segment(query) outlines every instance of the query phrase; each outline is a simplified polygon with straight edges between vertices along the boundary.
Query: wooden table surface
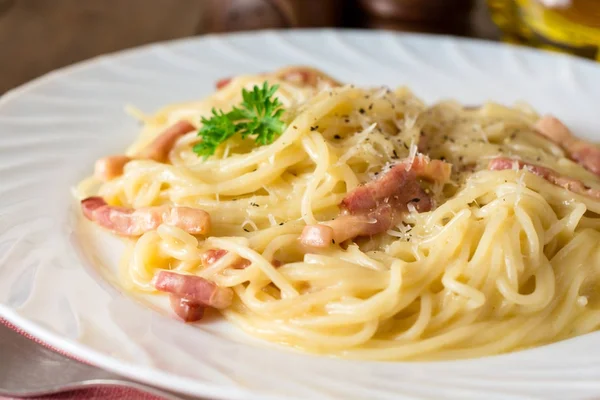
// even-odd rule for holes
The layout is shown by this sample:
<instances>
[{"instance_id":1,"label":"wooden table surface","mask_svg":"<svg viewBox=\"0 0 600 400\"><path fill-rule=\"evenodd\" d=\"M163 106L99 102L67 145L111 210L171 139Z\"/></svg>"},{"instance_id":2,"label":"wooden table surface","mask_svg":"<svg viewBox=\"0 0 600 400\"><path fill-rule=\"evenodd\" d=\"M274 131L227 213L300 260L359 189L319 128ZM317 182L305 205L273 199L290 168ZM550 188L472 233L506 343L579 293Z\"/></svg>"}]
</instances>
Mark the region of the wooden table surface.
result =
<instances>
[{"instance_id":1,"label":"wooden table surface","mask_svg":"<svg viewBox=\"0 0 600 400\"><path fill-rule=\"evenodd\" d=\"M0 94L49 71L90 57L152 42L178 38L201 34L208 29L206 19L208 0L0 0ZM472 35L494 39L497 34L486 12L483 0L479 0L478 7L472 18Z\"/></svg>"}]
</instances>

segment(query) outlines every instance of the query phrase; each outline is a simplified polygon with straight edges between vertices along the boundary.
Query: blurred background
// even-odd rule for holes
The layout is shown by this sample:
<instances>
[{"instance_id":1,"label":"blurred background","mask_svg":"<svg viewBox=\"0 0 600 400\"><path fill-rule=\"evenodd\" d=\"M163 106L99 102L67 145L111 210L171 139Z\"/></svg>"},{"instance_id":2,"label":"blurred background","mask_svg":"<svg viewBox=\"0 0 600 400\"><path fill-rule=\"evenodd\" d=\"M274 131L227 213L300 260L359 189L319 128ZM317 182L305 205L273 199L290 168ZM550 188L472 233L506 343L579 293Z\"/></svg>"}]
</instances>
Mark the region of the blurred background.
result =
<instances>
[{"instance_id":1,"label":"blurred background","mask_svg":"<svg viewBox=\"0 0 600 400\"><path fill-rule=\"evenodd\" d=\"M597 60L600 41L600 0L0 0L0 94L49 71L90 57L152 42L210 33L276 28L337 27L392 30L456 35L530 45L549 50L566 52Z\"/></svg>"}]
</instances>

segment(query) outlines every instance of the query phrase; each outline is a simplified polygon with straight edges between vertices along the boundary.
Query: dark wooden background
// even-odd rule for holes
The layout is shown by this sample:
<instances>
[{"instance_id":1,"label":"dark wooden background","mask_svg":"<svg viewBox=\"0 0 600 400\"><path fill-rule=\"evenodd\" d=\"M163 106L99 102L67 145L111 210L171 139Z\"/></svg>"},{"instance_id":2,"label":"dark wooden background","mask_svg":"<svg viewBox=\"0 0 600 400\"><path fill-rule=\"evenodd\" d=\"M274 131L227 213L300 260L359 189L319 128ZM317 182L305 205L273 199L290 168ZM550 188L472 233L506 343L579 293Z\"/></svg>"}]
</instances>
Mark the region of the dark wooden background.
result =
<instances>
[{"instance_id":1,"label":"dark wooden background","mask_svg":"<svg viewBox=\"0 0 600 400\"><path fill-rule=\"evenodd\" d=\"M10 89L56 68L98 55L152 42L197 35L208 32L254 29L265 27L285 28L287 23L282 21L267 8L255 7L261 0L0 0L0 94ZM296 0L293 12L297 19L296 26L338 26L427 31L443 30L444 26L439 24L419 25L419 21L408 24L371 18L364 9L357 9L353 0ZM486 12L484 0L477 0L477 7L470 17L468 29L460 34L479 37L494 38L497 34ZM335 8L328 11L324 5L335 2ZM224 4L230 9L224 11Z\"/></svg>"}]
</instances>

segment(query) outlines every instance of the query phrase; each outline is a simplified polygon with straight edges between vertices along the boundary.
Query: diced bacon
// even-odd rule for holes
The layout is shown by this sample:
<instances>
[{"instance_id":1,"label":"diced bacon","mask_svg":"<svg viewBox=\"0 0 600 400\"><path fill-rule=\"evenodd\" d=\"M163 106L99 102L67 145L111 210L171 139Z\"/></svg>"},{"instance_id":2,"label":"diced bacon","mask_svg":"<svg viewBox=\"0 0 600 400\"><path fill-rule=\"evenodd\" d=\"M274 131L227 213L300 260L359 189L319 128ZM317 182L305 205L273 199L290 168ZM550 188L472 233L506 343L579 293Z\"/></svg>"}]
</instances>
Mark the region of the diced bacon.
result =
<instances>
[{"instance_id":1,"label":"diced bacon","mask_svg":"<svg viewBox=\"0 0 600 400\"><path fill-rule=\"evenodd\" d=\"M400 204L385 203L379 205L374 209L366 213L361 212L354 214L346 213L331 221L324 223L334 229L334 239L336 243L340 243L346 240L359 236L372 236L388 230L393 225L396 218L406 211L406 204ZM430 209L425 206L420 211L426 211ZM423 191L423 196L428 199L428 197Z\"/></svg>"},{"instance_id":2,"label":"diced bacon","mask_svg":"<svg viewBox=\"0 0 600 400\"><path fill-rule=\"evenodd\" d=\"M175 226L191 234L206 234L210 228L210 215L203 210L186 207L159 206L136 209L125 207L110 206L100 197L90 197L81 201L82 211L86 218L97 223L97 224L118 234L126 236L139 236L146 232L157 229L162 224Z\"/></svg>"},{"instance_id":3,"label":"diced bacon","mask_svg":"<svg viewBox=\"0 0 600 400\"><path fill-rule=\"evenodd\" d=\"M229 78L224 78L217 81L215 87L216 85L216 89L220 90L221 89L228 85L232 80L232 78L231 78L227 77Z\"/></svg>"},{"instance_id":4,"label":"diced bacon","mask_svg":"<svg viewBox=\"0 0 600 400\"><path fill-rule=\"evenodd\" d=\"M562 147L571 159L595 174L600 176L600 148L593 144L584 140L578 138L556 117L548 115L540 119L535 125L535 129L541 134Z\"/></svg>"},{"instance_id":5,"label":"diced bacon","mask_svg":"<svg viewBox=\"0 0 600 400\"><path fill-rule=\"evenodd\" d=\"M316 88L320 81L333 87L341 86L341 83L333 78L318 70L310 67L302 66L291 66L276 71L276 76L283 80L300 85L314 87Z\"/></svg>"},{"instance_id":6,"label":"diced bacon","mask_svg":"<svg viewBox=\"0 0 600 400\"><path fill-rule=\"evenodd\" d=\"M371 236L386 231L392 226L394 216L397 211L388 204L377 208L369 213L356 215L348 214L343 214L331 221L324 222L316 225L309 225L304 228L300 238L301 243L307 246L317 248L325 248L332 244L339 244L349 239L359 236Z\"/></svg>"},{"instance_id":7,"label":"diced bacon","mask_svg":"<svg viewBox=\"0 0 600 400\"><path fill-rule=\"evenodd\" d=\"M431 208L431 201L421 188L415 178L421 178L444 183L450 179L451 165L439 160L429 160L426 156L419 154L411 161L405 160L395 165L380 178L358 187L351 192L342 200L341 207L353 214L375 209L380 202L405 204L414 199L418 211L426 211Z\"/></svg>"},{"instance_id":8,"label":"diced bacon","mask_svg":"<svg viewBox=\"0 0 600 400\"><path fill-rule=\"evenodd\" d=\"M170 303L171 307L177 316L178 316L185 322L194 322L199 320L203 317L205 308L202 304L190 302L190 301L177 295L171 294L170 297Z\"/></svg>"},{"instance_id":9,"label":"diced bacon","mask_svg":"<svg viewBox=\"0 0 600 400\"><path fill-rule=\"evenodd\" d=\"M109 156L98 160L95 165L95 169L94 176L100 180L105 181L113 179L123 174L124 167L130 161L134 159L150 159L162 163L167 162L169 153L177 140L182 136L196 129L192 124L186 121L179 121L158 135L151 144L139 152L133 158L123 155L119 155Z\"/></svg>"},{"instance_id":10,"label":"diced bacon","mask_svg":"<svg viewBox=\"0 0 600 400\"><path fill-rule=\"evenodd\" d=\"M115 178L123 174L124 167L131 159L130 157L123 155L113 155L115 156L110 156L99 159L95 164L95 170L94 174L96 178L103 181L107 181Z\"/></svg>"},{"instance_id":11,"label":"diced bacon","mask_svg":"<svg viewBox=\"0 0 600 400\"><path fill-rule=\"evenodd\" d=\"M439 160L430 160L422 155L418 155L411 160L405 160L395 165L381 177L364 185L358 187L346 195L341 204L342 213L334 220L315 225L305 227L300 237L300 242L307 246L316 247L326 247L333 243L339 243L358 236L370 236L387 231L400 220L402 215L407 211L408 204L413 204L415 209L419 212L429 211L433 206L433 200L421 187L416 178L420 178L443 182L449 180L452 166Z\"/></svg>"},{"instance_id":12,"label":"diced bacon","mask_svg":"<svg viewBox=\"0 0 600 400\"><path fill-rule=\"evenodd\" d=\"M271 262L272 265L276 268L280 267L281 266L285 264L281 261L276 259L273 259Z\"/></svg>"},{"instance_id":13,"label":"diced bacon","mask_svg":"<svg viewBox=\"0 0 600 400\"><path fill-rule=\"evenodd\" d=\"M334 237L334 229L328 225L320 224L314 225L308 225L303 228L300 239L301 243L307 246L314 247L322 248L327 247L334 242L333 235Z\"/></svg>"},{"instance_id":14,"label":"diced bacon","mask_svg":"<svg viewBox=\"0 0 600 400\"><path fill-rule=\"evenodd\" d=\"M210 249L201 255L201 260L202 264L206 267L212 265L227 254L228 254L228 251L223 249ZM250 261L244 258L238 257L236 261L231 265L232 268L241 269L247 268L251 263Z\"/></svg>"},{"instance_id":15,"label":"diced bacon","mask_svg":"<svg viewBox=\"0 0 600 400\"><path fill-rule=\"evenodd\" d=\"M167 161L169 153L177 140L184 135L195 130L195 126L186 121L183 120L176 123L161 133L152 143L137 154L136 158L149 159L163 163Z\"/></svg>"},{"instance_id":16,"label":"diced bacon","mask_svg":"<svg viewBox=\"0 0 600 400\"><path fill-rule=\"evenodd\" d=\"M495 171L517 168L520 169L524 169L538 176L555 185L566 189L572 192L590 197L596 199L600 199L600 191L596 189L591 188L578 179L566 177L561 175L555 170L537 165L516 160L504 157L499 157L490 161L487 169Z\"/></svg>"},{"instance_id":17,"label":"diced bacon","mask_svg":"<svg viewBox=\"0 0 600 400\"><path fill-rule=\"evenodd\" d=\"M436 182L444 183L450 180L452 169L452 165L441 160L431 160L426 156L422 154L418 154L412 161L412 165L408 169L414 171L417 177ZM408 167L407 161L402 162Z\"/></svg>"},{"instance_id":18,"label":"diced bacon","mask_svg":"<svg viewBox=\"0 0 600 400\"><path fill-rule=\"evenodd\" d=\"M332 87L337 87L342 85L341 83L328 75L317 69L305 66L291 66L289 67L281 68L273 73L277 78L288 82L294 84L301 86L317 87L320 83L324 83ZM215 85L218 90L222 89L232 81L231 76L217 81ZM260 75L267 76L271 74L266 73Z\"/></svg>"},{"instance_id":19,"label":"diced bacon","mask_svg":"<svg viewBox=\"0 0 600 400\"><path fill-rule=\"evenodd\" d=\"M215 263L216 262L228 253L228 251L223 249L209 249L209 250L202 254L201 257L201 261L204 266L209 266Z\"/></svg>"},{"instance_id":20,"label":"diced bacon","mask_svg":"<svg viewBox=\"0 0 600 400\"><path fill-rule=\"evenodd\" d=\"M233 289L220 287L213 282L198 276L192 275L186 275L169 271L161 270L155 276L154 281L154 285L157 290L170 293L186 300L190 303L220 309L226 308L231 305L233 298Z\"/></svg>"},{"instance_id":21,"label":"diced bacon","mask_svg":"<svg viewBox=\"0 0 600 400\"><path fill-rule=\"evenodd\" d=\"M107 205L106 201L100 197L90 197L81 201L82 212L87 219L94 221L94 212L100 208Z\"/></svg>"}]
</instances>

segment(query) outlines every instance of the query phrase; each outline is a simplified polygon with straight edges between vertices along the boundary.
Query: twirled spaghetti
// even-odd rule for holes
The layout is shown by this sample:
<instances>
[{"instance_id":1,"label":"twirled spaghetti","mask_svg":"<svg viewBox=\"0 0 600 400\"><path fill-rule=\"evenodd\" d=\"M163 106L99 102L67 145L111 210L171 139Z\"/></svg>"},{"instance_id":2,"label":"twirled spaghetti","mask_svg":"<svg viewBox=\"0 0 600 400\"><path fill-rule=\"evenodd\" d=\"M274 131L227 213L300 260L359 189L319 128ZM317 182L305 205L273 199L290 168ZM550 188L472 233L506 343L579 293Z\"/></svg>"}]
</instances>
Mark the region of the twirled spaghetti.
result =
<instances>
[{"instance_id":1,"label":"twirled spaghetti","mask_svg":"<svg viewBox=\"0 0 600 400\"><path fill-rule=\"evenodd\" d=\"M250 334L310 351L352 358L384 360L460 358L494 354L556 341L598 329L600 322L598 290L600 263L600 180L591 167L594 147L588 144L581 157L566 143L533 127L540 116L525 106L510 108L493 103L467 108L451 100L428 107L406 89L364 88L341 84L313 70L300 70L302 74L277 73L237 77L221 84L221 89L204 101L170 106L152 116L138 115L145 125L138 139L128 150L118 173L103 183L92 177L79 184L80 197L99 196L109 205L127 207L126 213L152 206L155 218L131 243L122 276L125 288L161 295L155 279L160 270L201 277L221 291L192 305L208 304L220 309L226 318ZM215 155L205 160L192 151L201 116L208 116L212 108L227 110L240 102L241 89L261 85L265 80L280 86L277 95L284 106L285 130L273 143L263 146L235 136L219 147ZM308 228L318 227L313 234L343 234L345 228L335 232L342 208L356 218L350 196L368 187L378 208L383 202L374 192L394 183L396 203L385 203L394 210L384 231L351 233L340 242L302 240ZM182 130L163 160L138 156L166 129L182 121L192 127ZM182 210L202 210L210 216L210 230L186 233L187 220L176 221ZM417 171L417 161L452 169L449 179L428 179ZM380 224L382 216L369 209L363 216L362 224ZM417 194L398 203L410 191ZM352 230L355 219L344 225Z\"/></svg>"}]
</instances>

